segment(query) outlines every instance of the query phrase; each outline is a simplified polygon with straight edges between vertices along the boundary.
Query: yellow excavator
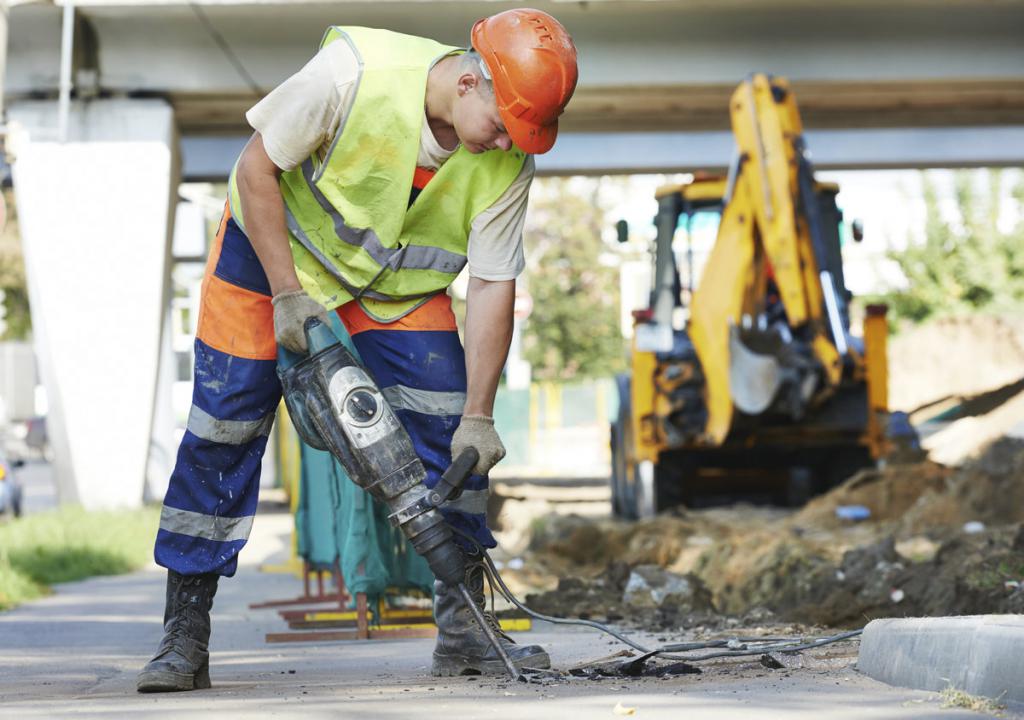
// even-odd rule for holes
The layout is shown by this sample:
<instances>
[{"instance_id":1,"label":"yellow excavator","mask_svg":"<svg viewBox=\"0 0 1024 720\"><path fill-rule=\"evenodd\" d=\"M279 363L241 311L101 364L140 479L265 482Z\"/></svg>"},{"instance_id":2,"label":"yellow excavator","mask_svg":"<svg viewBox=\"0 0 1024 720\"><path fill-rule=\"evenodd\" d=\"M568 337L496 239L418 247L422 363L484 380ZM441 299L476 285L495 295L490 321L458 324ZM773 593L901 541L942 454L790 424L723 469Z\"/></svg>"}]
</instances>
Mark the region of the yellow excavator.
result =
<instances>
[{"instance_id":1,"label":"yellow excavator","mask_svg":"<svg viewBox=\"0 0 1024 720\"><path fill-rule=\"evenodd\" d=\"M705 505L717 498L758 495L786 505L802 502L887 454L892 436L913 434L904 418L888 413L885 307L868 307L861 338L852 336L840 248L843 221L835 184L815 182L793 93L784 79L756 73L740 84L730 99L730 115L737 149L726 178L697 176L690 182L659 188L653 258L653 280L649 307L635 311L630 373L617 378L620 410L611 430L613 509L620 518L648 517L673 505ZM695 288L692 243L699 230L718 226ZM677 256L677 235L687 238L687 283L682 283ZM628 238L628 228L619 223L620 241ZM859 240L860 228L854 222L851 235Z\"/></svg>"}]
</instances>

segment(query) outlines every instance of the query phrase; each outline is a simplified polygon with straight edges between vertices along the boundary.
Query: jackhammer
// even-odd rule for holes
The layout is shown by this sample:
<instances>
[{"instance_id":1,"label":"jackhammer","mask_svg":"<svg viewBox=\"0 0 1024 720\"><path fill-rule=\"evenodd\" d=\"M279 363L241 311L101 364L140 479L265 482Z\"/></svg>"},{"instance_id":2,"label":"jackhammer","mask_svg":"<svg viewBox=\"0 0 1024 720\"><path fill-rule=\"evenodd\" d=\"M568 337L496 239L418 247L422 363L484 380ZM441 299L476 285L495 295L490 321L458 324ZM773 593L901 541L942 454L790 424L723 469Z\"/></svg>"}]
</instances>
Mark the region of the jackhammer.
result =
<instances>
[{"instance_id":1,"label":"jackhammer","mask_svg":"<svg viewBox=\"0 0 1024 720\"><path fill-rule=\"evenodd\" d=\"M400 528L440 581L457 589L514 681L521 676L465 585L466 560L440 510L442 503L461 494L463 484L480 457L471 447L457 457L432 490L425 487L426 470L415 452L410 437L370 376L327 325L312 317L304 325L309 355L299 355L279 347L278 371L288 412L300 438L310 447L330 452L343 466L352 480L390 510L389 521Z\"/></svg>"}]
</instances>

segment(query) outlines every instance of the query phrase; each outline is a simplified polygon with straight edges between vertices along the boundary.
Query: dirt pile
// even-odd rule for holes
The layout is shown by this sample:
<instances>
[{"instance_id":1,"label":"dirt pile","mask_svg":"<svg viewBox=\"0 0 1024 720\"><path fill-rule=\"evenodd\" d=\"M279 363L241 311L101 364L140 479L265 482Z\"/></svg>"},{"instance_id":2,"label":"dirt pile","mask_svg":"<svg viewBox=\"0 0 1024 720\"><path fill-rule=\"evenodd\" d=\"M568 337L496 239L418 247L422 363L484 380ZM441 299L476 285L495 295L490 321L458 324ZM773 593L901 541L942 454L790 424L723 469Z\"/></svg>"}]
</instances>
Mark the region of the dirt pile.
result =
<instances>
[{"instance_id":1,"label":"dirt pile","mask_svg":"<svg viewBox=\"0 0 1024 720\"><path fill-rule=\"evenodd\" d=\"M927 403L949 396L974 395L1024 378L1024 320L1014 317L974 315L938 320L911 328L890 339L888 348L890 407L910 411Z\"/></svg>"},{"instance_id":2,"label":"dirt pile","mask_svg":"<svg viewBox=\"0 0 1024 720\"><path fill-rule=\"evenodd\" d=\"M578 518L550 518L539 526L527 564L543 567L560 579L557 590L530 598L543 613L613 620L657 630L710 622L715 612L737 617L764 612L786 621L837 626L860 625L872 617L1024 611L1024 441L1004 437L975 460L955 470L926 462L861 473L794 514L740 506L725 510L677 511L647 522L588 521ZM688 589L669 601L637 603L626 590L639 572L661 583L672 582ZM837 518L836 508L854 505L868 508L869 520L855 523ZM656 566L674 575L658 579L647 566Z\"/></svg>"},{"instance_id":3,"label":"dirt pile","mask_svg":"<svg viewBox=\"0 0 1024 720\"><path fill-rule=\"evenodd\" d=\"M790 523L797 527L820 528L839 528L845 523L836 516L836 508L843 506L863 506L869 510L871 519L876 522L899 520L925 495L939 495L945 492L952 470L936 463L926 461L909 465L893 465L880 470L862 470L828 493L813 499L791 519Z\"/></svg>"},{"instance_id":4,"label":"dirt pile","mask_svg":"<svg viewBox=\"0 0 1024 720\"><path fill-rule=\"evenodd\" d=\"M565 577L560 579L556 590L527 596L526 603L533 610L550 615L597 620L603 622L615 622L648 629L665 629L714 624L720 615L713 602L711 593L698 576L692 574L680 575L666 570L656 565L642 565L631 568L627 563L611 563L598 576L585 579L578 577Z\"/></svg>"},{"instance_id":5,"label":"dirt pile","mask_svg":"<svg viewBox=\"0 0 1024 720\"><path fill-rule=\"evenodd\" d=\"M906 512L901 522L904 531L922 533L943 526L956 526L973 521L989 524L1002 524L1024 522L1024 440L1013 438L1001 438L987 448L983 454L950 474L944 487L929 487Z\"/></svg>"},{"instance_id":6,"label":"dirt pile","mask_svg":"<svg viewBox=\"0 0 1024 720\"><path fill-rule=\"evenodd\" d=\"M1013 612L1024 611L1024 524L984 530L973 534L962 533L939 544L932 559L916 562L896 551L895 535L886 536L874 543L849 549L836 564L825 553L791 538L781 538L767 544L752 540L719 546L705 556L696 572L713 591L716 603L728 615L743 615L760 606L784 620L835 626L859 625L874 617Z\"/></svg>"}]
</instances>

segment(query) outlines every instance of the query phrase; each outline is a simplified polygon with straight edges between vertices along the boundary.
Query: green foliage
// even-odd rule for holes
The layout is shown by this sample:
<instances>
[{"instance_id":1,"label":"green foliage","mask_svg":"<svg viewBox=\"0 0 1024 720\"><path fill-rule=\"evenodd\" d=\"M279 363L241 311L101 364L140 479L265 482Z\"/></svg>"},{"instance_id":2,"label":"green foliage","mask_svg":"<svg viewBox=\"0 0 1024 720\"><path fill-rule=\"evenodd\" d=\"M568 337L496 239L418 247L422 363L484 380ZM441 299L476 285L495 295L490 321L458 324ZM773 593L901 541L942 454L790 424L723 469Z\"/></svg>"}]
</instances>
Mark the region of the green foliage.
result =
<instances>
[{"instance_id":1,"label":"green foliage","mask_svg":"<svg viewBox=\"0 0 1024 720\"><path fill-rule=\"evenodd\" d=\"M7 223L0 233L0 288L5 294L3 303L6 314L4 320L7 326L6 331L0 334L0 340L26 340L32 330L24 265L13 193L4 190L3 199L7 209Z\"/></svg>"},{"instance_id":2,"label":"green foliage","mask_svg":"<svg viewBox=\"0 0 1024 720\"><path fill-rule=\"evenodd\" d=\"M48 593L49 584L77 580L93 576L125 573L143 566L150 559L159 517L159 508L147 508L137 511L91 512L75 506L68 506L57 510L30 515L0 525L0 611Z\"/></svg>"},{"instance_id":3,"label":"green foliage","mask_svg":"<svg viewBox=\"0 0 1024 720\"><path fill-rule=\"evenodd\" d=\"M530 210L530 222L525 236L528 271L529 291L533 299L533 310L524 327L524 356L533 366L533 375L537 380L558 381L591 377L607 377L624 366L624 344L619 325L619 288L617 267L600 262L602 254L608 250L602 239L602 230L612 225L600 203L601 180L553 178L537 180Z\"/></svg>"},{"instance_id":4,"label":"green foliage","mask_svg":"<svg viewBox=\"0 0 1024 720\"><path fill-rule=\"evenodd\" d=\"M954 198L958 217L951 221L943 218L934 181L927 173L923 175L924 197L926 209L924 242L909 242L904 249L891 251L890 256L897 262L908 281L907 289L890 293L882 299L889 303L894 318L920 322L930 317L982 310L1000 312L1018 310L1024 302L1024 217L1020 213L1010 230L1001 230L997 222L1003 210L1002 172L986 170L983 174L961 171L954 174ZM1018 180L1011 193L1018 205L1024 202L1024 181Z\"/></svg>"}]
</instances>

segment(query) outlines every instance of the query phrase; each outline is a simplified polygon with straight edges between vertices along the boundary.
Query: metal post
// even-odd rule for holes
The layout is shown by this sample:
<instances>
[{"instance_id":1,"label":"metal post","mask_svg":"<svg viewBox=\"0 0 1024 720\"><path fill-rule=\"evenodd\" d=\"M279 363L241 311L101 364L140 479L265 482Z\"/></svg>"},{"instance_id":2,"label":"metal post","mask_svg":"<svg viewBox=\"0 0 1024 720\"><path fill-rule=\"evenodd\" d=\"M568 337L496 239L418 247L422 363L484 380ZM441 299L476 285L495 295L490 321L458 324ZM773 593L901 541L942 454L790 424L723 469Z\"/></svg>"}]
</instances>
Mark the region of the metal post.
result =
<instances>
[{"instance_id":1,"label":"metal post","mask_svg":"<svg viewBox=\"0 0 1024 720\"><path fill-rule=\"evenodd\" d=\"M681 200L677 194L671 193L660 198L658 214L656 218L657 229L655 259L654 290L652 300L654 322L663 328L668 328L669 346L663 350L671 350L671 331L673 310L680 300L675 294L677 272L673 247L673 242L678 223Z\"/></svg>"},{"instance_id":2,"label":"metal post","mask_svg":"<svg viewBox=\"0 0 1024 720\"><path fill-rule=\"evenodd\" d=\"M70 98L72 87L72 60L74 25L74 5L73 0L65 0L63 12L59 100L58 111L58 134L59 142L63 143L67 142L70 108Z\"/></svg>"},{"instance_id":3,"label":"metal post","mask_svg":"<svg viewBox=\"0 0 1024 720\"><path fill-rule=\"evenodd\" d=\"M8 45L8 32L9 0L0 0L0 136L4 135L6 131L6 109L4 100L6 64Z\"/></svg>"}]
</instances>

